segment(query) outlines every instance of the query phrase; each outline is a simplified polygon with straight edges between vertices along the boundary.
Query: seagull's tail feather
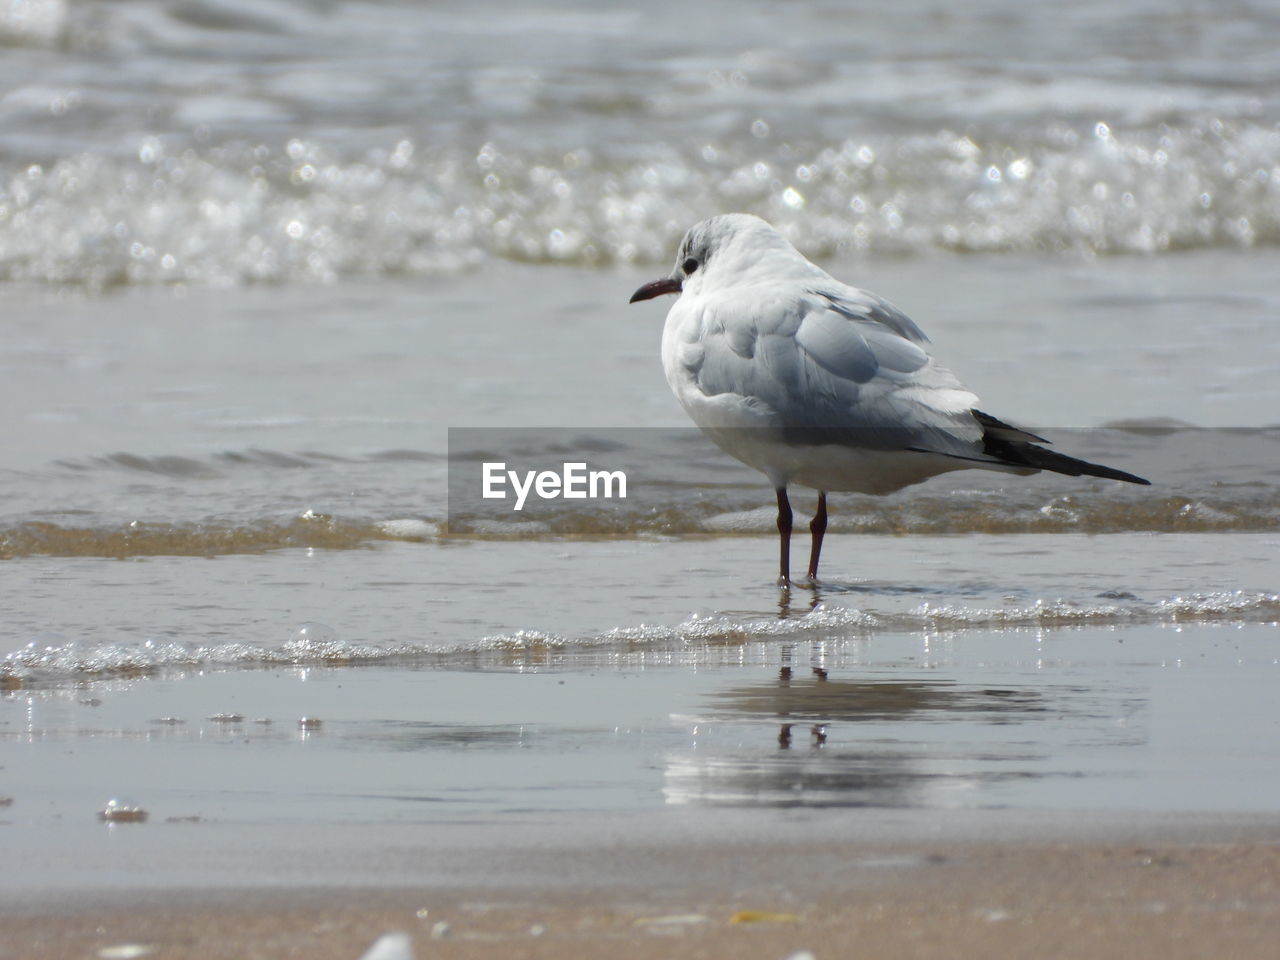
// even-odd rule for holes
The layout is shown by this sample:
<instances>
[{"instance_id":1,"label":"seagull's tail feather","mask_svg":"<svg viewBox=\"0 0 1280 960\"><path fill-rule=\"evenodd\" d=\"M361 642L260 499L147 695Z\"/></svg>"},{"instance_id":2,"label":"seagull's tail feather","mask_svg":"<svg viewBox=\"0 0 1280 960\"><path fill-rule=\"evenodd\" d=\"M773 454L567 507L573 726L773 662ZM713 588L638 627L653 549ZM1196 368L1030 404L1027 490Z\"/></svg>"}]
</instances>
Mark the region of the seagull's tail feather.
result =
<instances>
[{"instance_id":1,"label":"seagull's tail feather","mask_svg":"<svg viewBox=\"0 0 1280 960\"><path fill-rule=\"evenodd\" d=\"M1093 476L1150 486L1150 481L1123 471L1068 456L1036 445L1050 441L1007 424L977 409L971 412L984 429L983 438L983 453L1006 464L1049 471L1070 476Z\"/></svg>"}]
</instances>

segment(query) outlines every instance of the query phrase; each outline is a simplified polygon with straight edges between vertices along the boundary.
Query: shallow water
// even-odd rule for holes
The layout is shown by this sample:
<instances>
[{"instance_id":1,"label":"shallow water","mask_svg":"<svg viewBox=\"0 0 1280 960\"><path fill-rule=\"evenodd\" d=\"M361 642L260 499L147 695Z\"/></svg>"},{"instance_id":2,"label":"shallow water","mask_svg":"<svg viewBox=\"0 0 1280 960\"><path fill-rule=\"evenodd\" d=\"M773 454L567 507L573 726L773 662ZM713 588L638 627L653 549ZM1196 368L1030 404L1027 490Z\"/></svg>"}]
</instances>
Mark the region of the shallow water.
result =
<instances>
[{"instance_id":1,"label":"shallow water","mask_svg":"<svg viewBox=\"0 0 1280 960\"><path fill-rule=\"evenodd\" d=\"M955 813L1274 814L1273 704L1280 534L1280 294L1273 265L1280 215L1273 4L1169 12L1167 4L1086 4L1055 12L994 0L960 12L925 2L842 6L762 4L602 12L596 6L340 4L222 0L89 5L33 0L0 9L0 571L0 833L36 868L11 882L55 886L233 883L351 881L314 849L396 848L396 827L440 837L460 823L476 848L631 816L637 828L756 831L777 807L818 808L870 836L894 820L945 831ZM735 208L768 216L836 275L886 295L913 317L988 412L1045 433L1063 450L1149 476L1154 486L960 472L883 499L835 497L820 590L779 600L768 484L701 442L668 392L657 357L662 307L624 301L663 270L690 221ZM448 482L477 450L519 461L578 459L626 464L627 500L481 512ZM96 822L113 795L149 810L146 824Z\"/></svg>"},{"instance_id":2,"label":"shallow water","mask_svg":"<svg viewBox=\"0 0 1280 960\"><path fill-rule=\"evenodd\" d=\"M8 695L0 704L0 743L13 802L4 812L11 855L33 855L22 889L239 885L391 884L458 875L473 883L514 882L506 871L484 880L484 850L597 841L630 824L611 844L693 831L701 841L728 841L750 825L751 811L789 810L768 827L774 839L816 826L796 817L820 810L823 834L867 837L884 818L917 837L951 833L975 814L1003 813L1004 832L1042 813L1102 821L1273 814L1280 764L1273 734L1276 626L1226 622L1185 628L1160 625L1012 631L970 630L948 635L889 632L854 637L834 630L794 645L739 643L660 649L545 651L430 664L402 662L362 668L300 667L119 680L82 690ZM401 862L383 849L396 836L405 847L472 844L473 853L457 862ZM85 829L110 796L145 809L148 822ZM791 667L790 678L779 677L780 654Z\"/></svg>"},{"instance_id":3,"label":"shallow water","mask_svg":"<svg viewBox=\"0 0 1280 960\"><path fill-rule=\"evenodd\" d=\"M0 386L8 444L2 466L8 498L0 512L0 555L120 556L251 552L287 546L350 547L386 538L432 538L449 519L446 478L449 428L515 428L512 447L610 446L645 453L659 436L662 456L626 462L639 471L625 518L597 524L590 503L559 512L552 534L676 535L767 531L769 496L756 476L699 439L668 392L656 357L661 311L623 302L645 273L506 266L480 276L432 282L174 294L151 290L92 299L21 288L11 296ZM1116 463L1158 481L1150 491L1105 482L1038 477L1028 481L965 470L884 500L839 500L833 522L872 532L1260 530L1277 526L1276 440L1280 347L1265 331L1280 309L1263 254L1202 253L1174 258L1080 262L1035 258L841 261L831 269L893 295L932 335L940 356L981 396L985 409L1051 435L1063 450ZM1231 289L1206 320L1205 288ZM463 451L486 435L460 433ZM1174 432L1180 423L1209 429Z\"/></svg>"},{"instance_id":4,"label":"shallow water","mask_svg":"<svg viewBox=\"0 0 1280 960\"><path fill-rule=\"evenodd\" d=\"M857 261L832 266L909 292L911 309L994 411L1053 430L1060 447L1151 475L1154 487L962 472L887 499L836 497L821 589L779 603L767 486L687 433L655 359L660 318L621 302L642 274L506 266L501 286L522 291L521 312L498 311L480 279L197 294L139 292L89 299L27 291L16 300L5 384L13 439L6 468L3 745L7 821L56 843L97 844L61 825L92 819L117 794L152 812L144 831L172 817L299 828L284 848L325 824L374 829L386 816L429 825L522 809L554 830L558 811L667 813L729 804L742 812L793 802L867 811L1138 809L1264 811L1273 772L1258 725L1212 727L1215 793L1204 785L1205 757L1189 738L1209 700L1262 712L1280 606L1276 580L1275 340L1256 336L1246 361L1212 326L1181 324L1178 339L1150 337L1171 315L1201 310L1187 292L1228 277L1237 330L1261 329L1274 305L1257 260L1201 253L1169 261ZM590 511L557 510L567 529L499 526L484 535L450 532L445 500L449 432L459 424L553 447L567 433L588 453L660 439L688 452L639 463L626 522L600 530ZM431 792L396 772L418 751L434 771ZM1032 304L1025 323L995 326L991 317ZM233 773L204 752L237 747ZM788 648L793 685L776 684ZM826 723L826 744L815 748L811 727ZM1154 715L1162 752L1150 757Z\"/></svg>"},{"instance_id":5,"label":"shallow water","mask_svg":"<svg viewBox=\"0 0 1280 960\"><path fill-rule=\"evenodd\" d=\"M784 606L772 584L776 542L766 537L627 542L464 541L435 544L391 543L360 550L283 550L261 555L133 560L30 558L7 568L8 584L20 601L7 615L9 635L30 638L7 654L9 684L64 686L122 674L154 674L266 664L405 663L506 652L518 660L596 648L666 652L760 645L773 652L781 641L911 632L926 636L973 630L1011 634L1073 627L1218 623L1269 624L1280 618L1274 583L1275 534L1059 535L832 537L824 563L830 571L817 595L801 590Z\"/></svg>"}]
</instances>

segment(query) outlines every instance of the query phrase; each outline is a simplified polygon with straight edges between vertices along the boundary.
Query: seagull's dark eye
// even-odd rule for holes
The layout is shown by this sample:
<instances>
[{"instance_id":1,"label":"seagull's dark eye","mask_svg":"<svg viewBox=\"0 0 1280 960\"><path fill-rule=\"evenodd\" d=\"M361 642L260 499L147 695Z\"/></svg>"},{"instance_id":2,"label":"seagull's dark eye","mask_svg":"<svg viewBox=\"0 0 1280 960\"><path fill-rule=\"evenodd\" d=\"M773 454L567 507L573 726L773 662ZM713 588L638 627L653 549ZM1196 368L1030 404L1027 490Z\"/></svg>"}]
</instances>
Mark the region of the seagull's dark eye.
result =
<instances>
[{"instance_id":1,"label":"seagull's dark eye","mask_svg":"<svg viewBox=\"0 0 1280 960\"><path fill-rule=\"evenodd\" d=\"M693 274L699 267L699 261L695 258L692 257L685 259L682 265L683 272L687 275Z\"/></svg>"}]
</instances>

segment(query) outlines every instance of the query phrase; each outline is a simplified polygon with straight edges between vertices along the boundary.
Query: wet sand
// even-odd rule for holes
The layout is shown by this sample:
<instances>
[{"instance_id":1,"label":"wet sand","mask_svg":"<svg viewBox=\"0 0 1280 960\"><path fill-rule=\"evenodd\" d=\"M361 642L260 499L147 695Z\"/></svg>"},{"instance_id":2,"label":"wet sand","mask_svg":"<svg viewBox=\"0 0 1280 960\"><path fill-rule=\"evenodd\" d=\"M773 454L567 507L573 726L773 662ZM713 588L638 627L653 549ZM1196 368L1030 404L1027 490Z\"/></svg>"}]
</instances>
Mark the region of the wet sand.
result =
<instances>
[{"instance_id":1,"label":"wet sand","mask_svg":"<svg viewBox=\"0 0 1280 960\"><path fill-rule=\"evenodd\" d=\"M396 930L413 935L416 957L791 957L806 949L816 957L1271 957L1280 932L1280 819L1275 812L1274 625L1227 622L1032 630L965 630L948 637L883 632L795 645L793 676L779 677L780 643L712 643L689 649L547 653L546 663L417 665L191 672L98 683L87 690L17 690L4 700L0 744L8 806L0 810L0 839L11 869L0 872L0 958L359 958L377 937ZM102 824L92 813L118 788L151 812L147 823ZM324 718L314 730L286 721L304 714Z\"/></svg>"},{"instance_id":2,"label":"wet sand","mask_svg":"<svg viewBox=\"0 0 1280 960\"><path fill-rule=\"evenodd\" d=\"M505 883L500 874L480 885L345 889L178 891L29 903L1 918L0 956L47 960L84 957L227 958L265 957L356 958L388 931L408 933L417 957L788 958L809 950L814 957L955 957L1038 956L1072 958L1272 957L1280 934L1280 823L1228 826L1206 820L1172 827L1117 828L1105 839L1064 828L1061 842L1030 840L853 841L821 838L821 819L814 819L810 841L656 845L643 847L513 851L513 861L535 854L546 864L545 883ZM564 875L597 877L585 886L561 882Z\"/></svg>"}]
</instances>

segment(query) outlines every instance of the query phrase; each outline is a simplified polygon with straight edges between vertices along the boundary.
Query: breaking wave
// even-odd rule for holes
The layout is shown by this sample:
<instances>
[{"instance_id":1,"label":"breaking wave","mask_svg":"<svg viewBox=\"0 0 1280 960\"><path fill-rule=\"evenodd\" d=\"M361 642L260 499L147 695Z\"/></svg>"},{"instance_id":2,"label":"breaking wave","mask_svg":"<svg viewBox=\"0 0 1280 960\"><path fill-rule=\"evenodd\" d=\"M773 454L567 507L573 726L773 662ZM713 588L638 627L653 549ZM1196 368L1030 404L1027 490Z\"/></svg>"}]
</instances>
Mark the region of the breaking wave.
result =
<instances>
[{"instance_id":1,"label":"breaking wave","mask_svg":"<svg viewBox=\"0 0 1280 960\"><path fill-rule=\"evenodd\" d=\"M98 679L145 676L194 669L289 665L336 666L430 662L444 663L480 659L486 662L515 664L555 654L713 649L763 643L847 640L888 633L953 633L968 630L1056 629L1093 626L1168 625L1195 623L1272 624L1280 620L1280 595L1239 590L1172 596L1145 602L1133 596L1097 604L1058 600L991 608L923 603L905 611L887 612L823 603L800 615L778 618L695 615L674 626L652 625L619 626L591 636L569 637L524 629L451 644L402 642L353 642L340 639L331 629L319 624L305 624L289 640L274 646L238 642L208 643L151 640L134 644L106 643L31 643L0 658L0 690L63 682L69 678Z\"/></svg>"},{"instance_id":2,"label":"breaking wave","mask_svg":"<svg viewBox=\"0 0 1280 960\"><path fill-rule=\"evenodd\" d=\"M666 264L682 231L697 218L730 210L752 211L777 223L807 255L820 258L862 250L877 253L1075 251L1099 254L1274 245L1280 240L1280 130L1242 122L1197 125L1120 134L1101 121L1090 128L1052 127L1020 143L945 132L886 140L773 143L757 141L660 147L644 159L621 159L580 147L543 155L496 143L444 147L404 140L389 142L353 159L306 140L171 148L161 138L145 138L132 159L85 153L46 164L0 165L0 279L102 288L127 284L227 284L456 273L499 259L599 266L640 262Z\"/></svg>"}]
</instances>

